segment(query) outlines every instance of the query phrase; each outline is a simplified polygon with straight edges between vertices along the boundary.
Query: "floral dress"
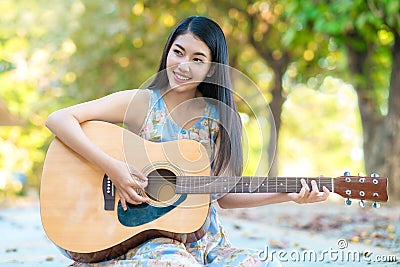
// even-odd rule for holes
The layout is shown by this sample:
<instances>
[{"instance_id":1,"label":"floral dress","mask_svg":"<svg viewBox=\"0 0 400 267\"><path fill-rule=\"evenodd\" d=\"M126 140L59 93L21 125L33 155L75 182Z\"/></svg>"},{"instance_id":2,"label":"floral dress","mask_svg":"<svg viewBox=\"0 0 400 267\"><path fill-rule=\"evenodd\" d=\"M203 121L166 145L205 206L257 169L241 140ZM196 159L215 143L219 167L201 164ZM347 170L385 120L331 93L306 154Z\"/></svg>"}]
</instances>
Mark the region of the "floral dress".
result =
<instances>
[{"instance_id":1,"label":"floral dress","mask_svg":"<svg viewBox=\"0 0 400 267\"><path fill-rule=\"evenodd\" d=\"M169 238L161 237L152 239L130 250L125 254L113 260L92 264L87 264L75 263L74 266L265 266L272 267L281 266L279 262L260 261L257 250L233 248L226 235L223 227L217 215L215 200L211 206L210 225L204 236L199 240L189 243L183 243ZM214 143L218 134L218 111L215 105L207 103L203 116L192 126L188 129L184 129L176 124L171 117L168 116L168 111L164 101L160 90L149 90L150 97L149 110L144 124L139 134L144 139L156 142L162 142L185 138L198 141L205 146L210 156L213 155ZM216 195L211 198L215 199Z\"/></svg>"}]
</instances>

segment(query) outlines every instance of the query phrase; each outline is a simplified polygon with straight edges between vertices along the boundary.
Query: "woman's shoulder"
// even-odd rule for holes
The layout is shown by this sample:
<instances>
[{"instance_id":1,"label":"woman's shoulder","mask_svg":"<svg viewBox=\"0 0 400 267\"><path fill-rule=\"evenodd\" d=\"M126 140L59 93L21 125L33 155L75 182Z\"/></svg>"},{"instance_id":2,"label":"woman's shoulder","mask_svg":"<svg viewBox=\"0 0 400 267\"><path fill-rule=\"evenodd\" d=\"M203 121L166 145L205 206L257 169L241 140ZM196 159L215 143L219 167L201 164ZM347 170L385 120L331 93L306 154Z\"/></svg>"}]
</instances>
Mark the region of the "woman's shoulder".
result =
<instances>
[{"instance_id":1,"label":"woman's shoulder","mask_svg":"<svg viewBox=\"0 0 400 267\"><path fill-rule=\"evenodd\" d=\"M152 90L148 89L130 89L128 90L120 91L121 95L129 96L133 98L133 97L137 97L138 99L143 100L147 98L147 100L150 96L152 92Z\"/></svg>"},{"instance_id":2,"label":"woman's shoulder","mask_svg":"<svg viewBox=\"0 0 400 267\"><path fill-rule=\"evenodd\" d=\"M125 97L125 101L129 101L126 109L124 123L135 132L139 129L145 119L147 112L148 112L149 102L152 92L148 89L130 89L132 90L121 91L120 94L121 97Z\"/></svg>"},{"instance_id":3,"label":"woman's shoulder","mask_svg":"<svg viewBox=\"0 0 400 267\"><path fill-rule=\"evenodd\" d=\"M130 102L135 101L140 102L144 100L149 99L151 93L150 90L146 89L131 89L127 90L124 90L115 92L105 97L113 99L118 100L118 99L125 102L128 101Z\"/></svg>"},{"instance_id":4,"label":"woman's shoulder","mask_svg":"<svg viewBox=\"0 0 400 267\"><path fill-rule=\"evenodd\" d=\"M114 93L114 94L116 98L119 98L126 103L127 107L128 110L133 109L138 110L144 108L147 112L148 103L152 93L151 90L147 89L130 89L128 90L121 91Z\"/></svg>"}]
</instances>

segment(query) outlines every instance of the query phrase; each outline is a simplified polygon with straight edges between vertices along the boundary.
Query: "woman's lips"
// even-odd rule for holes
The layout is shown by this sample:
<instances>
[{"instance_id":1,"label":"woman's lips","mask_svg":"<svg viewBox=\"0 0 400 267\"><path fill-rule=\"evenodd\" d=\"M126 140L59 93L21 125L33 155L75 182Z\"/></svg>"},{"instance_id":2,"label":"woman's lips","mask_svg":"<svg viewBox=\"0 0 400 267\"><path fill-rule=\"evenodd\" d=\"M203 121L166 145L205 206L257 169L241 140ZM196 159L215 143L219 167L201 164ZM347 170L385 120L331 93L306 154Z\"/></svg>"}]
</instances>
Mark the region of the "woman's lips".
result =
<instances>
[{"instance_id":1,"label":"woman's lips","mask_svg":"<svg viewBox=\"0 0 400 267\"><path fill-rule=\"evenodd\" d=\"M174 78L177 82L182 83L184 83L191 79L191 78L181 74L174 72Z\"/></svg>"}]
</instances>

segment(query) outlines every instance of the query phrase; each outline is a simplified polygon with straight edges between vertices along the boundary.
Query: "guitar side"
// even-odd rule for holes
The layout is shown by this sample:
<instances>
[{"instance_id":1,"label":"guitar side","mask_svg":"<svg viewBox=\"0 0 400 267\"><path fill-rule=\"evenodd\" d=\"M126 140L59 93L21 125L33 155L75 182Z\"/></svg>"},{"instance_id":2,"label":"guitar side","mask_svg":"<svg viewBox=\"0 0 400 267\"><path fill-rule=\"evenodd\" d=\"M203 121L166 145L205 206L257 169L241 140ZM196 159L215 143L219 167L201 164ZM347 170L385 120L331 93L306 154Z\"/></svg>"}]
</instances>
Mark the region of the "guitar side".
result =
<instances>
[{"instance_id":1,"label":"guitar side","mask_svg":"<svg viewBox=\"0 0 400 267\"><path fill-rule=\"evenodd\" d=\"M102 184L104 172L70 149L55 137L48 150L43 169L40 193L40 204L42 223L48 237L59 247L66 251L72 259L85 262L93 262L116 257L126 252L129 248L155 236L166 236L184 241L199 239L207 224L210 196L206 194L188 196L182 203L163 216L144 224L133 227L124 226L118 220L118 196L115 196L115 205L113 210L105 210ZM185 175L209 175L209 166L206 150L197 142L189 140L184 140L162 143L155 143L149 142L120 127L109 123L92 121L82 124L83 130L92 142L111 156L121 161L125 161L143 171L149 171L160 164L172 169L177 168Z\"/></svg>"}]
</instances>

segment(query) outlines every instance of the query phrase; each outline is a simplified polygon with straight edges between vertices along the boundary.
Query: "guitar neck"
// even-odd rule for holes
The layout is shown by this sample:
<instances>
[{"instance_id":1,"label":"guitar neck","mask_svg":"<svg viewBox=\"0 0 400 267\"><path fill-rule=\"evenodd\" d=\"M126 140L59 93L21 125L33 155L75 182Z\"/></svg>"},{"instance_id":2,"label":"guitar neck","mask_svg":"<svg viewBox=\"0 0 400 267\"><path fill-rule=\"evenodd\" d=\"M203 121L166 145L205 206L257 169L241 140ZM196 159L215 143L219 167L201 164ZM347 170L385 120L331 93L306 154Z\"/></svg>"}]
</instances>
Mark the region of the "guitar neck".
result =
<instances>
[{"instance_id":1,"label":"guitar neck","mask_svg":"<svg viewBox=\"0 0 400 267\"><path fill-rule=\"evenodd\" d=\"M321 191L323 186L327 187L332 193L334 188L333 178L327 177L245 177L232 177L210 176L176 176L176 193L181 194L203 194L226 193L286 193L299 192L302 187L300 180L304 178L311 189L311 181L315 180L320 191Z\"/></svg>"}]
</instances>

